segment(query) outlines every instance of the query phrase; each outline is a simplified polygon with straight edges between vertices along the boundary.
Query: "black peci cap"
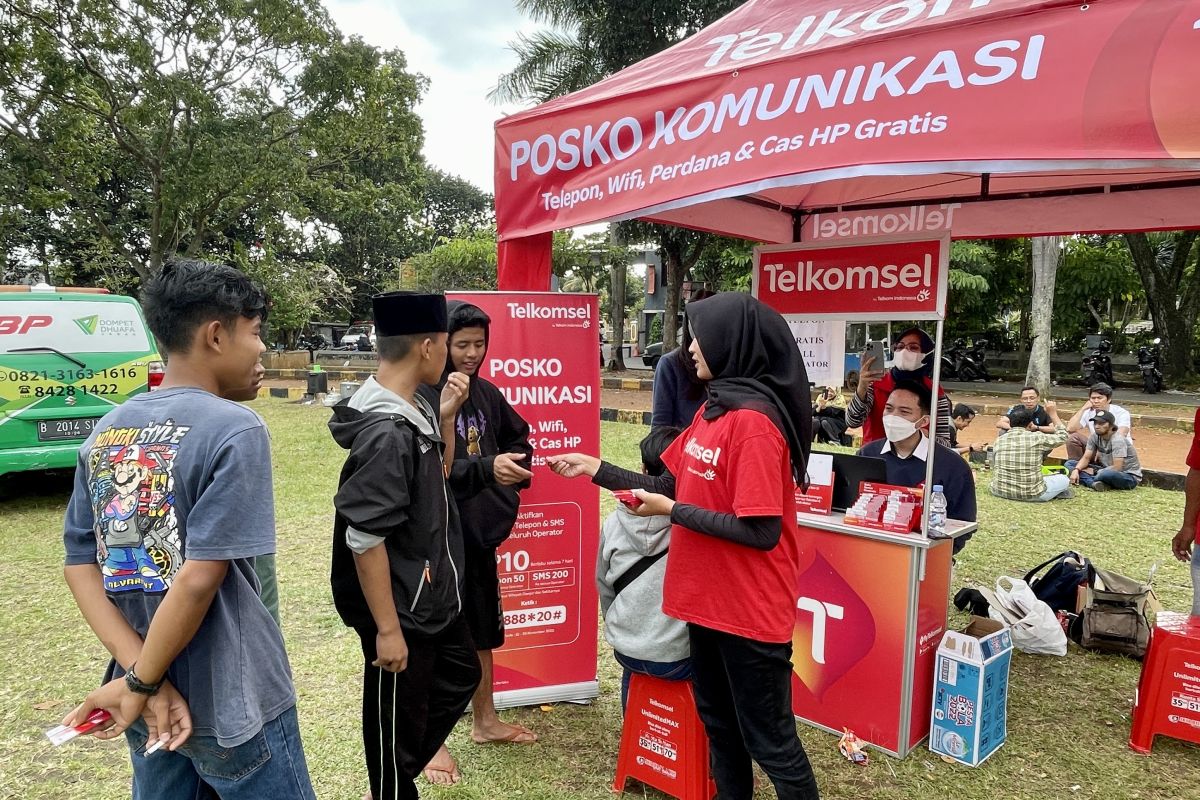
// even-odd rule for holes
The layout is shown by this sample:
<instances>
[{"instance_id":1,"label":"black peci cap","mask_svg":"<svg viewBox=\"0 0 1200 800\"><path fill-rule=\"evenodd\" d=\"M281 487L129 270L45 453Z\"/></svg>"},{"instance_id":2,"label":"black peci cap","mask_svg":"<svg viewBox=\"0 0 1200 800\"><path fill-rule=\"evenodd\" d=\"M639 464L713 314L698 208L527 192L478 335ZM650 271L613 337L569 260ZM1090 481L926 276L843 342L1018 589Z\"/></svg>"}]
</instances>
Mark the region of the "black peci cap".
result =
<instances>
[{"instance_id":1,"label":"black peci cap","mask_svg":"<svg viewBox=\"0 0 1200 800\"><path fill-rule=\"evenodd\" d=\"M447 331L447 312L445 296L441 294L426 294L403 291L395 291L372 296L373 319L378 337L387 337L428 333L438 333Z\"/></svg>"}]
</instances>

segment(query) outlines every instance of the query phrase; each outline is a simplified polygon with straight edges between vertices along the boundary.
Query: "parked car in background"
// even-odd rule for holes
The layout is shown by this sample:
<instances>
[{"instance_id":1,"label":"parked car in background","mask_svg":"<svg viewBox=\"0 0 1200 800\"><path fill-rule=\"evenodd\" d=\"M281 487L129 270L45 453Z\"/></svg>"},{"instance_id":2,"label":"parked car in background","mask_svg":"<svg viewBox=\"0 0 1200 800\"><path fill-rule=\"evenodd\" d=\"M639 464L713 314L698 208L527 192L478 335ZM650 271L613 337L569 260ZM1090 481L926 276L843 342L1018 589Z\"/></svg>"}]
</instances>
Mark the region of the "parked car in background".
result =
<instances>
[{"instance_id":1,"label":"parked car in background","mask_svg":"<svg viewBox=\"0 0 1200 800\"><path fill-rule=\"evenodd\" d=\"M651 369L655 369L663 354L663 341L658 341L648 345L642 355L643 361L646 366ZM682 346L682 329L677 329L677 346Z\"/></svg>"},{"instance_id":2,"label":"parked car in background","mask_svg":"<svg viewBox=\"0 0 1200 800\"><path fill-rule=\"evenodd\" d=\"M377 338L374 325L355 325L350 327L339 343L340 350L375 350Z\"/></svg>"}]
</instances>

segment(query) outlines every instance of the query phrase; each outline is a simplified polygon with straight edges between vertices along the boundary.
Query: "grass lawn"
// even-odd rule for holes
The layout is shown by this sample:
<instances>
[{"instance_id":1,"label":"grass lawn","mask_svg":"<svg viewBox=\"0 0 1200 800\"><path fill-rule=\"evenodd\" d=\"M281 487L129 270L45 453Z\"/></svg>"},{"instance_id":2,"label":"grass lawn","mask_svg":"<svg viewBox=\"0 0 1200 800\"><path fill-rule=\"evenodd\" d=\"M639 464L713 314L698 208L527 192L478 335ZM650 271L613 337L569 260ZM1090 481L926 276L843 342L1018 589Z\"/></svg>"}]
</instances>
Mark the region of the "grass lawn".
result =
<instances>
[{"instance_id":1,"label":"grass lawn","mask_svg":"<svg viewBox=\"0 0 1200 800\"><path fill-rule=\"evenodd\" d=\"M852 766L837 754L835 736L804 727L801 732L826 798L1179 798L1200 796L1200 748L1160 738L1150 759L1127 749L1130 710L1141 665L1129 659L1086 654L1073 646L1066 659L1015 655L1011 682L1008 744L977 770L945 763L920 748L901 762L876 754L867 769ZM0 689L0 798L113 798L128 796L128 754L122 743L86 739L55 750L41 734L98 682L107 660L79 615L61 577L61 522L71 478L37 475L8 480L0 489L0 551L9 565L10 583L0 588L0 652L4 653L6 679ZM253 405L267 419L273 435L282 617L300 700L299 710L308 760L320 798L357 800L367 788L359 738L360 652L355 638L338 620L329 597L328 564L332 492L343 455L327 434L325 410L260 400ZM1177 527L1183 495L1141 488L1134 493L1083 493L1074 500L1035 506L999 501L980 491L981 530L958 560L956 587L972 581L989 585L1000 574L1016 575L1065 548L1079 549L1107 568L1140 577L1161 560L1155 588L1167 609L1187 609L1191 594L1187 568L1169 558L1169 538ZM451 740L466 780L453 790L422 789L422 795L439 798L608 798L620 728L617 669L601 639L601 697L593 704L505 712L542 735L537 746L474 746L462 723ZM633 467L643 427L605 422L602 430L606 458ZM966 620L955 612L950 625L959 626Z\"/></svg>"}]
</instances>

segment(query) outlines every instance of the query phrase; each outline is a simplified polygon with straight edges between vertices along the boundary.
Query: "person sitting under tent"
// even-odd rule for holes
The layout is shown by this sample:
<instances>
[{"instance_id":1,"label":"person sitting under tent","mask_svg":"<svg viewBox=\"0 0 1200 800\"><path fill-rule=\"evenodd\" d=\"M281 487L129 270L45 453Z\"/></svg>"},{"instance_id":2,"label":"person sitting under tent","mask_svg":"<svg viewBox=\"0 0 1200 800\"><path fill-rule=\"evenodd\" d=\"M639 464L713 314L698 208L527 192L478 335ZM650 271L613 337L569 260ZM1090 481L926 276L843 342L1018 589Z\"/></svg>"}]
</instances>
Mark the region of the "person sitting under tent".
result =
<instances>
[{"instance_id":1,"label":"person sitting under tent","mask_svg":"<svg viewBox=\"0 0 1200 800\"><path fill-rule=\"evenodd\" d=\"M929 388L914 381L904 381L897 384L883 400L881 422L886 437L866 444L858 451L859 455L880 458L886 461L887 483L899 486L916 487L925 483L927 459L931 457L928 429L932 395ZM977 514L974 479L971 469L961 457L948 447L938 443L933 446L933 461L932 485L941 485L947 501L947 516L951 519L974 522ZM953 549L955 553L961 551L971 533L955 539Z\"/></svg>"}]
</instances>

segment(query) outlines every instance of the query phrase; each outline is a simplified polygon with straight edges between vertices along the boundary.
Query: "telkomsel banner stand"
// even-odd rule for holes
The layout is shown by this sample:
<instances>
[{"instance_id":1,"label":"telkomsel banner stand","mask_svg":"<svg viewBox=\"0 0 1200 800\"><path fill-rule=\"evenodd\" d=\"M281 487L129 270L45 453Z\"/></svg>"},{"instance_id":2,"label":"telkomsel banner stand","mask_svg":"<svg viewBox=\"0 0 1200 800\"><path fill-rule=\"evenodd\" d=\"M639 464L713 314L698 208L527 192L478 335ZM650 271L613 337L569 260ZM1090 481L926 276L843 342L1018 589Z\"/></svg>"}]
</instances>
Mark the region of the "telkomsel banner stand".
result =
<instances>
[{"instance_id":1,"label":"telkomsel banner stand","mask_svg":"<svg viewBox=\"0 0 1200 800\"><path fill-rule=\"evenodd\" d=\"M841 513L827 515L797 514L802 553L793 644L793 711L800 720L836 733L849 726L868 745L902 758L928 735L936 648L946 627L952 545L948 539L929 539L921 533L901 534L844 524ZM794 327L832 321L932 320L936 322L933 391L936 395L948 272L949 234L943 233L935 238L876 237L847 241L801 242L755 248L753 294L787 318ZM974 529L974 523L950 522L955 532ZM926 485L930 482L933 458L926 463ZM931 414L930 429L936 429L936 410Z\"/></svg>"},{"instance_id":2,"label":"telkomsel banner stand","mask_svg":"<svg viewBox=\"0 0 1200 800\"><path fill-rule=\"evenodd\" d=\"M448 293L447 298L469 302L484 310L491 319L489 350L479 374L496 385L531 427L533 485L524 492L516 525L497 555L506 631L505 645L495 652L494 690L497 708L595 698L598 694L597 667L598 597L594 582L599 534L599 491L589 480L565 480L546 467L546 456L573 452L600 455L599 398L599 316L597 296L589 293Z\"/></svg>"}]
</instances>

